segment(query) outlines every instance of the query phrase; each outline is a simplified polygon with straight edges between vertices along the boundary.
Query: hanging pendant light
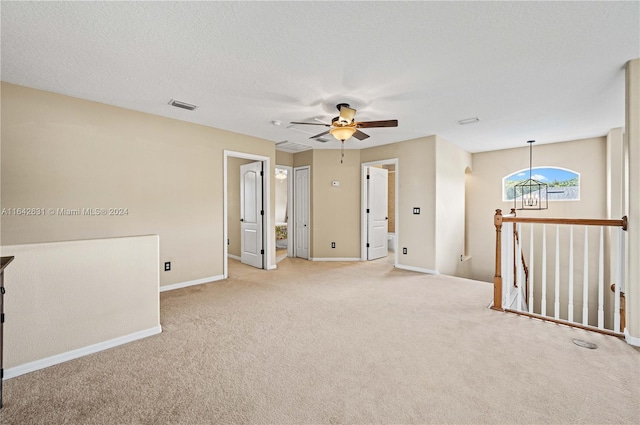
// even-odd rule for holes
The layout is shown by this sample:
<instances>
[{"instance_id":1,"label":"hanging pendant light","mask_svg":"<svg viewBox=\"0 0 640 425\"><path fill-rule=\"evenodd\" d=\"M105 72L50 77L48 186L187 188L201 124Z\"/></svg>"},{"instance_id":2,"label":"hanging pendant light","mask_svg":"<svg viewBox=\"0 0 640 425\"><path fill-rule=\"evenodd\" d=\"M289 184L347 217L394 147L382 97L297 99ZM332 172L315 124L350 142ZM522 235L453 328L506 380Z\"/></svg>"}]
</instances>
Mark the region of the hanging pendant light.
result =
<instances>
[{"instance_id":1,"label":"hanging pendant light","mask_svg":"<svg viewBox=\"0 0 640 425\"><path fill-rule=\"evenodd\" d=\"M548 186L547 184L534 179L532 173L532 148L534 140L528 141L530 153L530 158L529 179L521 182L514 186L514 208L518 210L539 210L548 209Z\"/></svg>"}]
</instances>

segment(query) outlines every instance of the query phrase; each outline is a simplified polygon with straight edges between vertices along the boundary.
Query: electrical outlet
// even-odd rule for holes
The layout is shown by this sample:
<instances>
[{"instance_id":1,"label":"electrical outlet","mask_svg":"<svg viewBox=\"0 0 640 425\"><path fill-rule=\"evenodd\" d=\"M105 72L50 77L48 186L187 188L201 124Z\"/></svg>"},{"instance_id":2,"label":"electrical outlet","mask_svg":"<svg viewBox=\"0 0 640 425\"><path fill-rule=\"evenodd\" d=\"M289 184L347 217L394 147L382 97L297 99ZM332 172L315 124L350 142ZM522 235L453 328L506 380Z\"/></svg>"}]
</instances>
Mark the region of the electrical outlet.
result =
<instances>
[{"instance_id":1,"label":"electrical outlet","mask_svg":"<svg viewBox=\"0 0 640 425\"><path fill-rule=\"evenodd\" d=\"M171 269L171 262L165 262L164 265L164 271L170 271Z\"/></svg>"},{"instance_id":2,"label":"electrical outlet","mask_svg":"<svg viewBox=\"0 0 640 425\"><path fill-rule=\"evenodd\" d=\"M331 248L336 248L336 243L335 242L331 242Z\"/></svg>"},{"instance_id":3,"label":"electrical outlet","mask_svg":"<svg viewBox=\"0 0 640 425\"><path fill-rule=\"evenodd\" d=\"M420 213L420 208L418 207L414 207L413 210L413 214L419 215Z\"/></svg>"},{"instance_id":4,"label":"electrical outlet","mask_svg":"<svg viewBox=\"0 0 640 425\"><path fill-rule=\"evenodd\" d=\"M405 247L403 247L403 254L407 254L407 248Z\"/></svg>"}]
</instances>

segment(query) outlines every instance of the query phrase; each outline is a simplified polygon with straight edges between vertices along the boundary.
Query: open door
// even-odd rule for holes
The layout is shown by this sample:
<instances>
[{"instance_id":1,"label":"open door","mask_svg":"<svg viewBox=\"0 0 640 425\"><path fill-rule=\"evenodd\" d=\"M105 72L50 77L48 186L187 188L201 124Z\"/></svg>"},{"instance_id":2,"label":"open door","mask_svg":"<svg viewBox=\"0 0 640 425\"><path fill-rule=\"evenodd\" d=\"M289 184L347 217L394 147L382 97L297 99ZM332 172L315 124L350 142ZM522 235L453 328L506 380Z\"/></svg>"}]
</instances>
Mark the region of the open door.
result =
<instances>
[{"instance_id":1,"label":"open door","mask_svg":"<svg viewBox=\"0 0 640 425\"><path fill-rule=\"evenodd\" d=\"M240 175L241 231L241 262L259 268L264 268L263 229L263 216L264 218L263 203L262 161L252 163L240 166Z\"/></svg>"},{"instance_id":2,"label":"open door","mask_svg":"<svg viewBox=\"0 0 640 425\"><path fill-rule=\"evenodd\" d=\"M309 242L310 200L310 181L309 177L310 171L310 167L307 166L294 169L294 245L294 253L295 257L309 259Z\"/></svg>"},{"instance_id":3,"label":"open door","mask_svg":"<svg viewBox=\"0 0 640 425\"><path fill-rule=\"evenodd\" d=\"M368 197L367 214L367 259L372 260L388 256L387 236L388 234L388 169L373 167L368 167L367 184Z\"/></svg>"}]
</instances>

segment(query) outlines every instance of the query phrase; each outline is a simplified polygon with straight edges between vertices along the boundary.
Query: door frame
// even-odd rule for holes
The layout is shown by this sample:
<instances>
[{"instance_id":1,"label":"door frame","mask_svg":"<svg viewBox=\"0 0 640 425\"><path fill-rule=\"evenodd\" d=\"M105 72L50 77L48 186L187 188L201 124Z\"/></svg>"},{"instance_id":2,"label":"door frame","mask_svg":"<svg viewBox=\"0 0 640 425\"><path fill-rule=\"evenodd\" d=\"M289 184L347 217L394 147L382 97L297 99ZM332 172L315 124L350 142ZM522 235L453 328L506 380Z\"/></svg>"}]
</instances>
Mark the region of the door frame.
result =
<instances>
[{"instance_id":1,"label":"door frame","mask_svg":"<svg viewBox=\"0 0 640 425\"><path fill-rule=\"evenodd\" d=\"M390 158L392 159L381 160L363 163L361 165L361 261L367 261L367 250L366 246L367 240L367 215L366 211L368 202L368 198L366 172L368 167L380 165L395 165L395 194L394 203L395 225L395 233L394 267L398 266L398 245L400 224L399 203L399 158Z\"/></svg>"},{"instance_id":2,"label":"door frame","mask_svg":"<svg viewBox=\"0 0 640 425\"><path fill-rule=\"evenodd\" d=\"M270 157L235 151L225 150L223 152L223 274L225 279L228 278L228 244L227 246L228 235L228 158L233 157L263 162L263 203L265 214L263 229L263 238L264 254L263 269L271 270L277 267L271 262L272 245L275 235L275 229L273 225L273 220L271 212L271 175L273 171L270 164L271 160Z\"/></svg>"},{"instance_id":3,"label":"door frame","mask_svg":"<svg viewBox=\"0 0 640 425\"><path fill-rule=\"evenodd\" d=\"M309 204L307 209L309 216L309 225L307 228L308 247L309 245L308 251L307 260L311 260L311 222L310 224L311 218L311 165L302 165L304 166L293 167L292 180L292 193L294 194L292 198L295 197L295 173L297 170L308 169L308 194ZM295 225L296 221L295 212L295 208L292 208L292 213L293 233L295 236ZM295 247L295 241L292 252L292 257L297 257L297 253ZM294 207L294 204L291 205Z\"/></svg>"},{"instance_id":4,"label":"door frame","mask_svg":"<svg viewBox=\"0 0 640 425\"><path fill-rule=\"evenodd\" d=\"M288 239L291 232L293 222L292 218L294 214L293 209L293 168L292 166L280 165L276 164L274 168L278 168L287 170L287 212L288 210L287 219L287 225ZM289 239L288 241L287 250L287 257L293 257L293 245Z\"/></svg>"}]
</instances>

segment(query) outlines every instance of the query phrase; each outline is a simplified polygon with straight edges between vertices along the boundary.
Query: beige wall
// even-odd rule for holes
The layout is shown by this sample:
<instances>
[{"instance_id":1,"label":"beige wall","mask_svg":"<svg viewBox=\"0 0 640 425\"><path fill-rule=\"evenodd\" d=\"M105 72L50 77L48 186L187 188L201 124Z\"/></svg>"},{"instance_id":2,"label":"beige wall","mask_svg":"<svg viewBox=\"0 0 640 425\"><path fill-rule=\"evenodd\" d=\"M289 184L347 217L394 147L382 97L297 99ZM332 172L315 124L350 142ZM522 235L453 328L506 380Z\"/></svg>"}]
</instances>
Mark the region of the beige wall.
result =
<instances>
[{"instance_id":1,"label":"beige wall","mask_svg":"<svg viewBox=\"0 0 640 425\"><path fill-rule=\"evenodd\" d=\"M436 180L435 163L435 148L436 136L432 136L409 141L365 149L361 151L360 159L362 163L398 158L398 166L396 171L399 187L397 195L399 207L396 212L397 226L396 233L399 265L414 267L429 270L436 270L435 243L435 209L436 203L435 184ZM421 215L413 215L413 207L421 207ZM407 255L402 254L402 247L407 247Z\"/></svg>"},{"instance_id":2,"label":"beige wall","mask_svg":"<svg viewBox=\"0 0 640 425\"><path fill-rule=\"evenodd\" d=\"M160 238L160 262L172 261L172 271L160 273L161 286L221 275L223 271L223 155L225 149L270 157L272 169L275 165L275 145L268 141L225 131L14 85L2 82L2 206L8 208L128 208L128 214L123 216L72 216L50 215L34 217L2 216L2 243L6 245L149 234L158 234ZM269 244L276 244L272 231ZM272 211L274 191L271 185Z\"/></svg>"},{"instance_id":3,"label":"beige wall","mask_svg":"<svg viewBox=\"0 0 640 425\"><path fill-rule=\"evenodd\" d=\"M461 258L464 254L465 232L465 170L471 167L471 154L441 138L437 136L436 143L436 227L436 269L443 274L467 277L468 270L464 269Z\"/></svg>"},{"instance_id":4,"label":"beige wall","mask_svg":"<svg viewBox=\"0 0 640 425\"><path fill-rule=\"evenodd\" d=\"M469 232L469 255L473 257L472 278L489 282L493 280L494 273L495 235L493 220L495 209L500 208L506 214L513 206L513 202L502 202L502 178L516 171L529 167L529 150L527 146L519 148L473 154L473 170L468 179L468 194L469 204L467 208ZM540 211L520 211L519 216L590 218L606 218L606 139L602 137L560 143L533 145L533 166L550 166L568 168L581 174L580 201L554 201L549 203L549 209Z\"/></svg>"},{"instance_id":5,"label":"beige wall","mask_svg":"<svg viewBox=\"0 0 640 425\"><path fill-rule=\"evenodd\" d=\"M292 153L280 151L276 151L276 165L294 166L293 165L294 161L293 156L294 154Z\"/></svg>"},{"instance_id":6,"label":"beige wall","mask_svg":"<svg viewBox=\"0 0 640 425\"><path fill-rule=\"evenodd\" d=\"M227 211L228 221L228 253L237 257L241 257L241 243L240 239L241 231L241 227L240 218L241 214L240 201L240 184L241 180L240 173L240 166L246 164L256 161L240 158L232 157L228 157L227 162L227 197L228 207Z\"/></svg>"},{"instance_id":7,"label":"beige wall","mask_svg":"<svg viewBox=\"0 0 640 425\"><path fill-rule=\"evenodd\" d=\"M313 191L313 203L312 248L313 258L360 258L360 190L361 186L360 167L360 150L345 150L343 163L340 162L341 156L339 150L315 150L313 156L313 177L312 181ZM332 187L333 180L341 182L339 187ZM336 242L336 249L331 248L331 242Z\"/></svg>"},{"instance_id":8,"label":"beige wall","mask_svg":"<svg viewBox=\"0 0 640 425\"><path fill-rule=\"evenodd\" d=\"M117 338L134 339L160 332L159 291L158 236L152 235L138 237L2 246L2 256L13 255L15 259L5 271L5 285L10 296L5 297L5 313L10 319L4 325L5 373L14 376L63 361L56 356ZM47 364L28 364L48 359Z\"/></svg>"}]
</instances>

